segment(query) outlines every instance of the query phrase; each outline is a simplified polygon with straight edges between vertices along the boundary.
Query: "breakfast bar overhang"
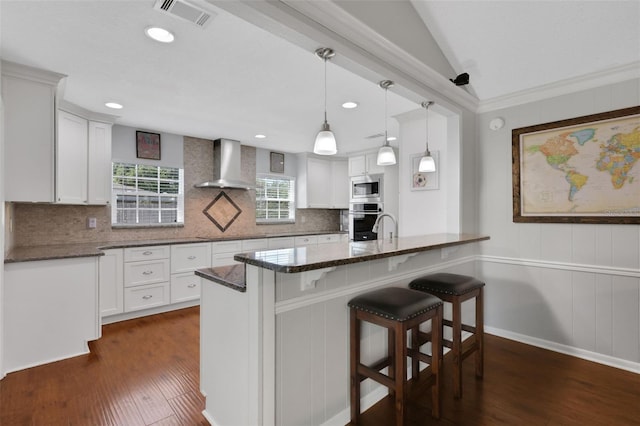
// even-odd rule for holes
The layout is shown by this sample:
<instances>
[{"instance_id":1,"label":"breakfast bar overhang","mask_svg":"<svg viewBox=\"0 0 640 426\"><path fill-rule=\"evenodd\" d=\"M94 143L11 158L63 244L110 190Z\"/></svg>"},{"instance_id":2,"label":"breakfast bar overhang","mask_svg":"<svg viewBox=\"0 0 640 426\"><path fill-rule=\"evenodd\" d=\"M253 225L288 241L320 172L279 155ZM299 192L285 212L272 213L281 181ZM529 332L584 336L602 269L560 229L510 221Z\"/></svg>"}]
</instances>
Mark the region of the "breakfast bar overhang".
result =
<instances>
[{"instance_id":1,"label":"breakfast bar overhang","mask_svg":"<svg viewBox=\"0 0 640 426\"><path fill-rule=\"evenodd\" d=\"M214 426L255 425L343 425L349 422L349 353L348 300L360 293L385 286L405 286L416 277L437 271L446 271L474 274L476 245L489 236L467 234L435 234L362 242L339 243L237 254L234 259L245 264L244 275L240 265L195 272L201 277L201 365L200 388L206 399L205 417ZM362 359L372 361L386 352L386 334L380 329L369 327L363 330ZM364 410L386 395L386 389L370 381L364 381L362 405Z\"/></svg>"}]
</instances>

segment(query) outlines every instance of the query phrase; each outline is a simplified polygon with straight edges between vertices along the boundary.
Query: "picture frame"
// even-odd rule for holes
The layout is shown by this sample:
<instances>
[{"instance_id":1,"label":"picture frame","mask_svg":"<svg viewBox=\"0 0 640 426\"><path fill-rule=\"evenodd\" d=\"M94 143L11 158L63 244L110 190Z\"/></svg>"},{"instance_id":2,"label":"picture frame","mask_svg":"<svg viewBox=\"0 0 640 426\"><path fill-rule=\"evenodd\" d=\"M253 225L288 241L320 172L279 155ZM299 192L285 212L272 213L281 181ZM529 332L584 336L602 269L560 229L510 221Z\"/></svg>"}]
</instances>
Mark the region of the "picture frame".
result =
<instances>
[{"instance_id":1,"label":"picture frame","mask_svg":"<svg viewBox=\"0 0 640 426\"><path fill-rule=\"evenodd\" d=\"M424 156L424 152L411 155L411 176L410 187L411 191L435 190L439 189L439 173L440 169L439 164L439 151L435 150L431 150L431 155L436 165L436 172L419 172L418 168L419 168L420 159Z\"/></svg>"},{"instance_id":2,"label":"picture frame","mask_svg":"<svg viewBox=\"0 0 640 426\"><path fill-rule=\"evenodd\" d=\"M284 163L285 157L284 153L274 152L270 152L270 172L277 173L284 173Z\"/></svg>"},{"instance_id":3,"label":"picture frame","mask_svg":"<svg viewBox=\"0 0 640 426\"><path fill-rule=\"evenodd\" d=\"M640 106L627 108L536 125L512 130L512 170L513 222L553 223L630 224L640 224Z\"/></svg>"},{"instance_id":4,"label":"picture frame","mask_svg":"<svg viewBox=\"0 0 640 426\"><path fill-rule=\"evenodd\" d=\"M156 160L161 160L161 138L160 134L143 131L136 131L136 154L137 158Z\"/></svg>"}]
</instances>

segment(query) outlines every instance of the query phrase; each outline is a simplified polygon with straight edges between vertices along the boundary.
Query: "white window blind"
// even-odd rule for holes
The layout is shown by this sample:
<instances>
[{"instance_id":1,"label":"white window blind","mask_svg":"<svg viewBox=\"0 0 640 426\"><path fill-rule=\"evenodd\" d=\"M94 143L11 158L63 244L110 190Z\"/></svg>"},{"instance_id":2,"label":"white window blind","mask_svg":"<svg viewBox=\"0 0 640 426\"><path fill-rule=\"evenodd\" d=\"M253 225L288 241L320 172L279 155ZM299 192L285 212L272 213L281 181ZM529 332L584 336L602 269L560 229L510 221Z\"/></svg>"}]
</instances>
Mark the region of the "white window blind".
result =
<instances>
[{"instance_id":1,"label":"white window blind","mask_svg":"<svg viewBox=\"0 0 640 426\"><path fill-rule=\"evenodd\" d=\"M291 177L260 174L256 177L256 223L281 223L286 222L290 223L295 222L295 178Z\"/></svg>"},{"instance_id":2,"label":"white window blind","mask_svg":"<svg viewBox=\"0 0 640 426\"><path fill-rule=\"evenodd\" d=\"M164 224L184 224L184 171L180 168L124 163L113 163L112 172L112 225L158 226Z\"/></svg>"}]
</instances>

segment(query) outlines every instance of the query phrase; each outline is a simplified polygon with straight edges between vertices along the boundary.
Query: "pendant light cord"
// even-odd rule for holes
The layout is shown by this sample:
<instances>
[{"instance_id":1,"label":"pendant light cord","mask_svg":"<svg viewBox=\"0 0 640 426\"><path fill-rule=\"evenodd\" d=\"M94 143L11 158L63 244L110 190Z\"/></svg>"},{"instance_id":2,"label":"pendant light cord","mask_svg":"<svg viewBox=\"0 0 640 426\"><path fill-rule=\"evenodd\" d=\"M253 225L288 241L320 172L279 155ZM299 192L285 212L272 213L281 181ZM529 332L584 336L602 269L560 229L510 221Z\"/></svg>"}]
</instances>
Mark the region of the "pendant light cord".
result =
<instances>
[{"instance_id":1,"label":"pendant light cord","mask_svg":"<svg viewBox=\"0 0 640 426\"><path fill-rule=\"evenodd\" d=\"M427 156L431 156L430 155L428 144L428 109L433 103L433 101L426 101L421 104L425 109L426 111L425 130L426 134L425 135L426 148L426 152L425 152Z\"/></svg>"},{"instance_id":2,"label":"pendant light cord","mask_svg":"<svg viewBox=\"0 0 640 426\"><path fill-rule=\"evenodd\" d=\"M387 95L388 89L389 88L385 87L385 113L384 117L385 127L385 145L389 145L388 139L387 126Z\"/></svg>"},{"instance_id":3,"label":"pendant light cord","mask_svg":"<svg viewBox=\"0 0 640 426\"><path fill-rule=\"evenodd\" d=\"M327 68L327 58L325 57L323 58L324 64L324 117L325 125L327 122Z\"/></svg>"}]
</instances>

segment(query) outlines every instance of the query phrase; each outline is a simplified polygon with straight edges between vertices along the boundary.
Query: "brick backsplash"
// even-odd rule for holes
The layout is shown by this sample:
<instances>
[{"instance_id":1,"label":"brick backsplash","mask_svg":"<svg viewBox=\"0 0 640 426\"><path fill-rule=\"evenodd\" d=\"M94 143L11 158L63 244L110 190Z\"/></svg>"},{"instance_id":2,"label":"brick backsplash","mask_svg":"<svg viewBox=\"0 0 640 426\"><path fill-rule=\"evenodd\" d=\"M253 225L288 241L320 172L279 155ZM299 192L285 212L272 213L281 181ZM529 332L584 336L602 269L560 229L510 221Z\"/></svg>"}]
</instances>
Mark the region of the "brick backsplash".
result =
<instances>
[{"instance_id":1,"label":"brick backsplash","mask_svg":"<svg viewBox=\"0 0 640 426\"><path fill-rule=\"evenodd\" d=\"M337 231L339 227L339 210L310 209L296 210L296 224L270 225L255 225L255 191L233 190L224 189L225 192L243 212L225 232L220 231L202 212L222 190L216 189L195 188L194 184L211 179L213 174L213 152L211 140L188 137L184 137L185 197L185 223L183 227L138 229L111 229L111 206L80 206L45 204L19 203L13 204L14 229L13 242L16 246L24 246L111 241L186 238L196 237L217 238L241 238L245 236L258 235L280 234L292 232L310 232ZM256 151L254 147L242 146L242 179L249 181L255 181L256 159ZM97 229L87 229L87 217L97 218Z\"/></svg>"}]
</instances>

